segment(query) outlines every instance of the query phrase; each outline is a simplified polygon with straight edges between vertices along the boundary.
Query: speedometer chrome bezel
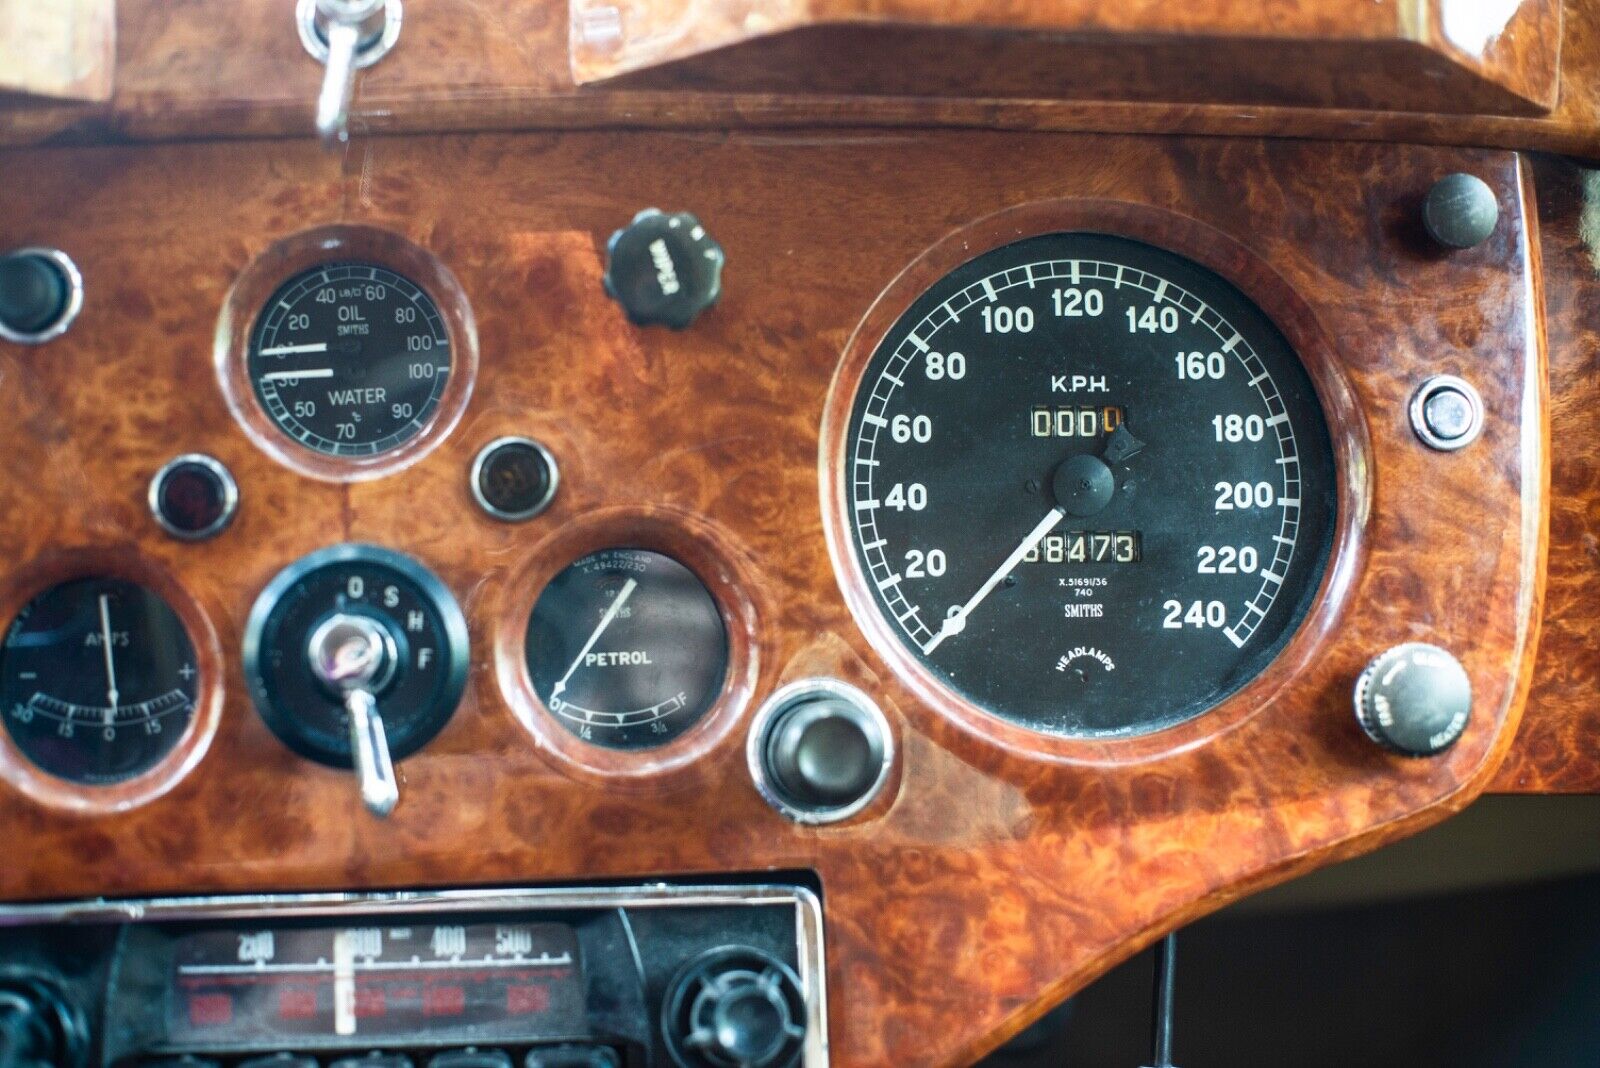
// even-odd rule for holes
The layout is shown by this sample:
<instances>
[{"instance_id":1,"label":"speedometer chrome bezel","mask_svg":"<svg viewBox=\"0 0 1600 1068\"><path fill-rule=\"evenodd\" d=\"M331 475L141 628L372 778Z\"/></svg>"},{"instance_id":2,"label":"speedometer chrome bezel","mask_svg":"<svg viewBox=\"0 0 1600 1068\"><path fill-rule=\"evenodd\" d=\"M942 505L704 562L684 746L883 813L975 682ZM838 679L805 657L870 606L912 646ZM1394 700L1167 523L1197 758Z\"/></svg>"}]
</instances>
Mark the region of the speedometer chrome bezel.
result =
<instances>
[{"instance_id":1,"label":"speedometer chrome bezel","mask_svg":"<svg viewBox=\"0 0 1600 1068\"><path fill-rule=\"evenodd\" d=\"M920 700L957 726L1020 754L1071 763L1104 764L1149 759L1181 750L1243 723L1268 705L1330 643L1362 563L1372 492L1372 449L1363 411L1335 348L1310 307L1260 254L1236 237L1175 211L1127 202L1083 199L1037 202L1003 210L942 237L905 268L875 300L845 346L824 406L819 446L819 476L825 535L836 578L851 613L872 647ZM847 478L851 414L876 351L888 333L918 298L953 270L989 252L1032 237L1071 232L1098 233L1140 241L1187 258L1222 277L1258 307L1282 333L1307 369L1333 442L1336 503L1332 550L1309 612L1275 659L1255 678L1202 714L1154 732L1114 738L1077 737L1046 733L1004 719L959 694L912 653L880 611L853 543Z\"/></svg>"},{"instance_id":2,"label":"speedometer chrome bezel","mask_svg":"<svg viewBox=\"0 0 1600 1068\"><path fill-rule=\"evenodd\" d=\"M301 231L276 242L245 266L226 296L217 324L213 348L214 367L229 410L255 444L276 461L302 475L330 482L364 481L387 476L411 466L437 448L461 420L475 385L480 360L476 323L464 289L451 271L439 258L399 234L369 226L338 224ZM321 452L293 439L273 418L258 396L249 371L249 346L269 299L289 280L321 266L355 262L391 271L420 289L438 311L450 343L451 371L432 411L420 429L397 444L373 455L353 456Z\"/></svg>"}]
</instances>

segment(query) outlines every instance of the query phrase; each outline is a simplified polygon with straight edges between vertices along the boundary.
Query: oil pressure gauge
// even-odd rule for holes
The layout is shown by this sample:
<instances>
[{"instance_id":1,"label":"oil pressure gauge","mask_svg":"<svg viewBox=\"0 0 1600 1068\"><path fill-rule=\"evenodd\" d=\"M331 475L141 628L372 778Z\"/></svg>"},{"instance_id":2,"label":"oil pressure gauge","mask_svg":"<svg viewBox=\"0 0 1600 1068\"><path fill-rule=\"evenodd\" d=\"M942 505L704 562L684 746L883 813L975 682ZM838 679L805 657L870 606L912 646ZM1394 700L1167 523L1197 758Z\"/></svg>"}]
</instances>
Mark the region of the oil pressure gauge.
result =
<instances>
[{"instance_id":1,"label":"oil pressure gauge","mask_svg":"<svg viewBox=\"0 0 1600 1068\"><path fill-rule=\"evenodd\" d=\"M684 733L704 716L720 696L728 671L729 643L721 611L703 582L681 562L659 552L638 549L608 549L581 558L557 575L539 596L530 619L524 650L536 696L568 732L595 745L633 751L663 745Z\"/></svg>"},{"instance_id":2,"label":"oil pressure gauge","mask_svg":"<svg viewBox=\"0 0 1600 1068\"><path fill-rule=\"evenodd\" d=\"M451 339L438 305L419 285L387 268L367 263L339 263L318 265L286 281L262 309L248 347L247 368L257 399L278 429L309 450L337 457L373 457L394 450L420 433L435 415L452 369Z\"/></svg>"}]
</instances>

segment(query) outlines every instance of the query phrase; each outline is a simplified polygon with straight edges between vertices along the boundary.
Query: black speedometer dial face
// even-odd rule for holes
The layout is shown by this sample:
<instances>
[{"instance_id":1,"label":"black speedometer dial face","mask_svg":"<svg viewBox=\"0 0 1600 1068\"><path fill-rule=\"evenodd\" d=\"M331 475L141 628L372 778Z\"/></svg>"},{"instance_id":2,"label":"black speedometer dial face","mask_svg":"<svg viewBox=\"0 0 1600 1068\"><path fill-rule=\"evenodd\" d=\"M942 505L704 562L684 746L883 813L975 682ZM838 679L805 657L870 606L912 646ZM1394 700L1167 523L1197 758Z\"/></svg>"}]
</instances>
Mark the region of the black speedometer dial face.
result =
<instances>
[{"instance_id":1,"label":"black speedometer dial face","mask_svg":"<svg viewBox=\"0 0 1600 1068\"><path fill-rule=\"evenodd\" d=\"M168 755L184 735L195 711L200 679L194 647L174 610L154 592L124 579L80 578L57 585L35 597L12 622L0 650L0 707L10 739L29 761L54 777L89 786L110 785L143 774Z\"/></svg>"},{"instance_id":2,"label":"black speedometer dial face","mask_svg":"<svg viewBox=\"0 0 1600 1068\"><path fill-rule=\"evenodd\" d=\"M1082 738L1156 731L1199 715L1261 673L1306 616L1329 560L1335 521L1335 466L1327 427L1307 371L1271 320L1229 283L1190 260L1126 238L1063 232L1031 238L985 253L942 278L893 325L867 365L853 401L842 466L846 519L863 577L887 632L938 681L984 711L1035 730Z\"/></svg>"},{"instance_id":3,"label":"black speedometer dial face","mask_svg":"<svg viewBox=\"0 0 1600 1068\"><path fill-rule=\"evenodd\" d=\"M413 282L383 267L357 263L323 264L293 277L276 292L260 314L250 340L247 369L256 397L275 425L301 446L330 456L370 457L395 449L422 431L437 409L451 371L451 341L442 315L431 297Z\"/></svg>"}]
</instances>

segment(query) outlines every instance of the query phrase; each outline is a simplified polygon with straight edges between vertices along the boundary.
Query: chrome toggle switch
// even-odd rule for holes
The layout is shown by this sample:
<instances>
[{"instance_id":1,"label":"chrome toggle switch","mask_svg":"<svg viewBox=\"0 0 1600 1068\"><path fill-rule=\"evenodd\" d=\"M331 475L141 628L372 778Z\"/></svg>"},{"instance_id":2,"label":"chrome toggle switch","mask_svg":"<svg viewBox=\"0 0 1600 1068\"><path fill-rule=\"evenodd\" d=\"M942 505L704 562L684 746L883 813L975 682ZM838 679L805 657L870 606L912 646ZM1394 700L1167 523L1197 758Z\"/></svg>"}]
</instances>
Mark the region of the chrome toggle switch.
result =
<instances>
[{"instance_id":1,"label":"chrome toggle switch","mask_svg":"<svg viewBox=\"0 0 1600 1068\"><path fill-rule=\"evenodd\" d=\"M296 15L300 38L308 53L327 66L315 110L317 130L326 144L337 145L347 141L349 109L353 95L355 72L376 63L395 45L402 23L402 0L299 0Z\"/></svg>"},{"instance_id":2,"label":"chrome toggle switch","mask_svg":"<svg viewBox=\"0 0 1600 1068\"><path fill-rule=\"evenodd\" d=\"M398 787L383 720L375 697L393 676L398 658L394 637L380 621L361 615L338 613L325 620L312 634L307 652L315 678L341 697L349 719L350 743L363 805L377 816L387 816L398 802Z\"/></svg>"}]
</instances>

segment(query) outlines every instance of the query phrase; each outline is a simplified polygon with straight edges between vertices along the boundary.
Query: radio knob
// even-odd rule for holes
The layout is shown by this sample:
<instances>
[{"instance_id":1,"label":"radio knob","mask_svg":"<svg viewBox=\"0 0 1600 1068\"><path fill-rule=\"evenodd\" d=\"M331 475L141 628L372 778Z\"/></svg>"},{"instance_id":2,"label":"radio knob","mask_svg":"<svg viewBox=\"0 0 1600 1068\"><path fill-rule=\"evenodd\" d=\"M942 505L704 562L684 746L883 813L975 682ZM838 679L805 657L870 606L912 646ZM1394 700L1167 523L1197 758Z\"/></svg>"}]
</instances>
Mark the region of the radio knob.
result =
<instances>
[{"instance_id":1,"label":"radio knob","mask_svg":"<svg viewBox=\"0 0 1600 1068\"><path fill-rule=\"evenodd\" d=\"M685 965L671 982L663 1009L663 1033L675 1063L684 1068L777 1068L797 1064L806 1036L806 1005L799 979L791 968L768 953L749 947L724 947L710 951Z\"/></svg>"},{"instance_id":2,"label":"radio knob","mask_svg":"<svg viewBox=\"0 0 1600 1068\"><path fill-rule=\"evenodd\" d=\"M87 1026L82 1013L69 1001L57 982L39 975L17 974L0 979L0 1065L4 1068L49 1068L55 1066L78 1068L85 1063L85 1051L88 1044Z\"/></svg>"},{"instance_id":3,"label":"radio knob","mask_svg":"<svg viewBox=\"0 0 1600 1068\"><path fill-rule=\"evenodd\" d=\"M629 319L637 325L664 325L681 331L720 298L720 279L725 257L721 246L712 238L694 215L684 212L668 214L653 208L639 212L628 226L612 234L607 246L607 263L603 281L606 292L620 304Z\"/></svg>"},{"instance_id":4,"label":"radio knob","mask_svg":"<svg viewBox=\"0 0 1600 1068\"><path fill-rule=\"evenodd\" d=\"M1354 693L1355 712L1362 728L1373 741L1394 752L1410 757L1433 756L1451 747L1464 733L1470 714L1472 701L1470 679L1459 661L1447 651L1429 644L1413 642L1395 646L1372 660L1357 681Z\"/></svg>"}]
</instances>

